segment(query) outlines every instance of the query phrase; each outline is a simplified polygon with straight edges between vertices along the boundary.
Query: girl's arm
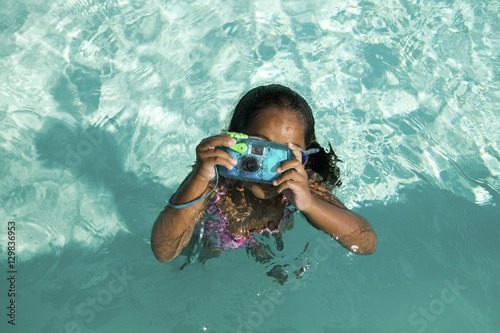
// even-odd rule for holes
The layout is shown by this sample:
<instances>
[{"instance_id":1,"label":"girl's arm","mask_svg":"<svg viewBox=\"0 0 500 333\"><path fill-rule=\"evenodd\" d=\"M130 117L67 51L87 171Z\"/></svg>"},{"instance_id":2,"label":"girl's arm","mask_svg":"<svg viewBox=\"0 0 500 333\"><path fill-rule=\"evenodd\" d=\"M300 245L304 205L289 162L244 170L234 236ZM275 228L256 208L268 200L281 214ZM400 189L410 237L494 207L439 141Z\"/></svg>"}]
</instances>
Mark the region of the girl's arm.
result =
<instances>
[{"instance_id":1,"label":"girl's arm","mask_svg":"<svg viewBox=\"0 0 500 333\"><path fill-rule=\"evenodd\" d=\"M189 242L199 214L210 198L207 198L199 202L184 208L178 209L167 207L160 213L153 226L151 237L151 247L156 258L161 262L165 262L174 259ZM226 135L219 135L205 139L196 147L197 159L194 170L184 181L177 192L171 200L171 204L181 204L190 202L201 197L210 190L210 180L215 177L214 165L222 165L231 170L236 161L230 155L223 151L215 147L220 146L232 147L237 141Z\"/></svg>"},{"instance_id":2,"label":"girl's arm","mask_svg":"<svg viewBox=\"0 0 500 333\"><path fill-rule=\"evenodd\" d=\"M329 234L333 237L343 246L352 252L359 254L372 254L376 251L377 236L368 222L361 216L349 210L331 193L331 189L323 182L312 183L310 187L312 200L309 206L301 210L309 222L313 225Z\"/></svg>"},{"instance_id":3,"label":"girl's arm","mask_svg":"<svg viewBox=\"0 0 500 333\"><path fill-rule=\"evenodd\" d=\"M361 216L349 210L336 198L331 193L323 182L315 182L310 190L309 183L309 177L301 162L301 154L298 147L290 143L288 147L294 151L296 158L295 160L285 162L277 171L284 173L274 184L278 189L279 192L283 192L290 202L299 210L304 214L310 223L334 237L342 246L355 253L360 254L371 254L376 250L377 236L367 221Z\"/></svg>"},{"instance_id":4,"label":"girl's arm","mask_svg":"<svg viewBox=\"0 0 500 333\"><path fill-rule=\"evenodd\" d=\"M164 210L160 213L155 222L152 229L151 240L151 247L154 254L158 261L163 262L169 261L175 258L188 243L191 237L192 233L197 221L196 220L208 197L206 199L187 207L180 209L176 209L166 206ZM209 182L196 176L193 172L185 180L179 189L177 193L170 201L174 204L178 204L192 201L204 195L207 191Z\"/></svg>"}]
</instances>

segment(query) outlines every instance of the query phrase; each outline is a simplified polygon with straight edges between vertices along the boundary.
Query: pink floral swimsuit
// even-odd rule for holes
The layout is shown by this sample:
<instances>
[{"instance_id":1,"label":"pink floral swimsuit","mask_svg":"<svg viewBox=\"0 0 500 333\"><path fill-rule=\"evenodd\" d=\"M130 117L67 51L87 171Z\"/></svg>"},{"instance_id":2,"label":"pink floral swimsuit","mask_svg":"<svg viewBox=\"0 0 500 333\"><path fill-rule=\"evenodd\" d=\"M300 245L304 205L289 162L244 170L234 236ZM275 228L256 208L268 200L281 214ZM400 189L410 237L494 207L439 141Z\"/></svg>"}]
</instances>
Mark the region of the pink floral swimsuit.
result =
<instances>
[{"instance_id":1,"label":"pink floral swimsuit","mask_svg":"<svg viewBox=\"0 0 500 333\"><path fill-rule=\"evenodd\" d=\"M256 233L259 234L265 231L271 234L279 232L280 225L291 216L292 212L290 209L288 200L284 197L286 205L277 229L271 230L268 228L260 231L250 232L247 237L235 235L228 231L227 228L230 223L220 208L218 204L219 199L227 194L227 186L229 181L227 178L220 188L216 196L215 200L212 200L208 203L204 213L194 231L195 235L199 235L203 226L203 234L207 239L212 247L228 251L232 251L239 248L248 247L259 244L252 235Z\"/></svg>"}]
</instances>

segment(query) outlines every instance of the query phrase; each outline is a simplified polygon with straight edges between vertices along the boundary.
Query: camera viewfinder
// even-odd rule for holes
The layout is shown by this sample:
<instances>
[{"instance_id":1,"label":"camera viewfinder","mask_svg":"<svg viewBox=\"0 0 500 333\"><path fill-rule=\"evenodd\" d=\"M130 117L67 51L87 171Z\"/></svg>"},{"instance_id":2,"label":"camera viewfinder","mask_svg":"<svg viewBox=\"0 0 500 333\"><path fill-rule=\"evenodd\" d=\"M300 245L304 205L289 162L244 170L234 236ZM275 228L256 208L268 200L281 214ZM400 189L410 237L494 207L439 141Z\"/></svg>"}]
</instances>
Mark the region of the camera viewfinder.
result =
<instances>
[{"instance_id":1,"label":"camera viewfinder","mask_svg":"<svg viewBox=\"0 0 500 333\"><path fill-rule=\"evenodd\" d=\"M251 154L258 155L262 156L264 152L264 148L263 146L253 145L252 144Z\"/></svg>"}]
</instances>

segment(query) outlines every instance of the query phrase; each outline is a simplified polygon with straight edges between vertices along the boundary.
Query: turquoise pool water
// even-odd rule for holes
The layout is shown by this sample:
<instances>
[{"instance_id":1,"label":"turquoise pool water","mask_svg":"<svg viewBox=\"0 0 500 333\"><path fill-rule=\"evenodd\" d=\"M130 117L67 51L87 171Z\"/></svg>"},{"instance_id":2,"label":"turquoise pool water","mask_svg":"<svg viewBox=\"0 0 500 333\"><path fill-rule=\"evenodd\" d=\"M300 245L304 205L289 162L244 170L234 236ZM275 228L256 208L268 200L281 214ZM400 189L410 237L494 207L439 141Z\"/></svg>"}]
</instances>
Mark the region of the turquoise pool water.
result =
<instances>
[{"instance_id":1,"label":"turquoise pool water","mask_svg":"<svg viewBox=\"0 0 500 333\"><path fill-rule=\"evenodd\" d=\"M500 90L500 2L463 0L437 1L400 0L280 1L109 1L75 0L46 2L37 0L13 1L0 0L0 160L1 332L421 332L500 332L500 228ZM310 101L316 118L318 138L323 145L330 141L342 160L343 184L335 193L346 205L367 218L378 233L378 250L373 256L354 256L297 216L294 229L284 234L284 248L269 265L257 263L242 251L228 252L203 264L193 262L181 270L185 256L164 265L156 262L148 246L152 222L194 162L194 148L202 138L219 132L241 94L254 86L273 82L290 85ZM274 264L284 265L289 279L282 287L266 274ZM309 268L298 278L292 273L299 267Z\"/></svg>"}]
</instances>

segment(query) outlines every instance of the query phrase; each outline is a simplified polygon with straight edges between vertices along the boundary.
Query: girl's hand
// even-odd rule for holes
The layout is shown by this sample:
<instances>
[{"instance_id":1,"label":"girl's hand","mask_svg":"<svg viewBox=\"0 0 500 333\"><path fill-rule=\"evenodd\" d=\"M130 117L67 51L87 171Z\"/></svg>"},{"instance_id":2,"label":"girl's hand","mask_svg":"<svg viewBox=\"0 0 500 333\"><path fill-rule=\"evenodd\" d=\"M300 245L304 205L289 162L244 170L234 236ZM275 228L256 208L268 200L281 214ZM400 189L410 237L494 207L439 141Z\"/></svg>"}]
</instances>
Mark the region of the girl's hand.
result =
<instances>
[{"instance_id":1,"label":"girl's hand","mask_svg":"<svg viewBox=\"0 0 500 333\"><path fill-rule=\"evenodd\" d=\"M284 174L272 183L276 186L278 192L283 193L286 197L297 209L302 211L307 209L314 201L309 189L308 176L302 163L302 156L299 147L289 142L288 147L293 151L296 159L284 162L277 170L279 172Z\"/></svg>"},{"instance_id":2,"label":"girl's hand","mask_svg":"<svg viewBox=\"0 0 500 333\"><path fill-rule=\"evenodd\" d=\"M236 143L235 139L227 135L222 134L220 135L214 136L203 139L196 147L196 163L194 177L198 177L200 179L210 181L215 177L215 165L221 165L231 170L237 162L231 155L224 151L216 148L218 146L232 147Z\"/></svg>"}]
</instances>

